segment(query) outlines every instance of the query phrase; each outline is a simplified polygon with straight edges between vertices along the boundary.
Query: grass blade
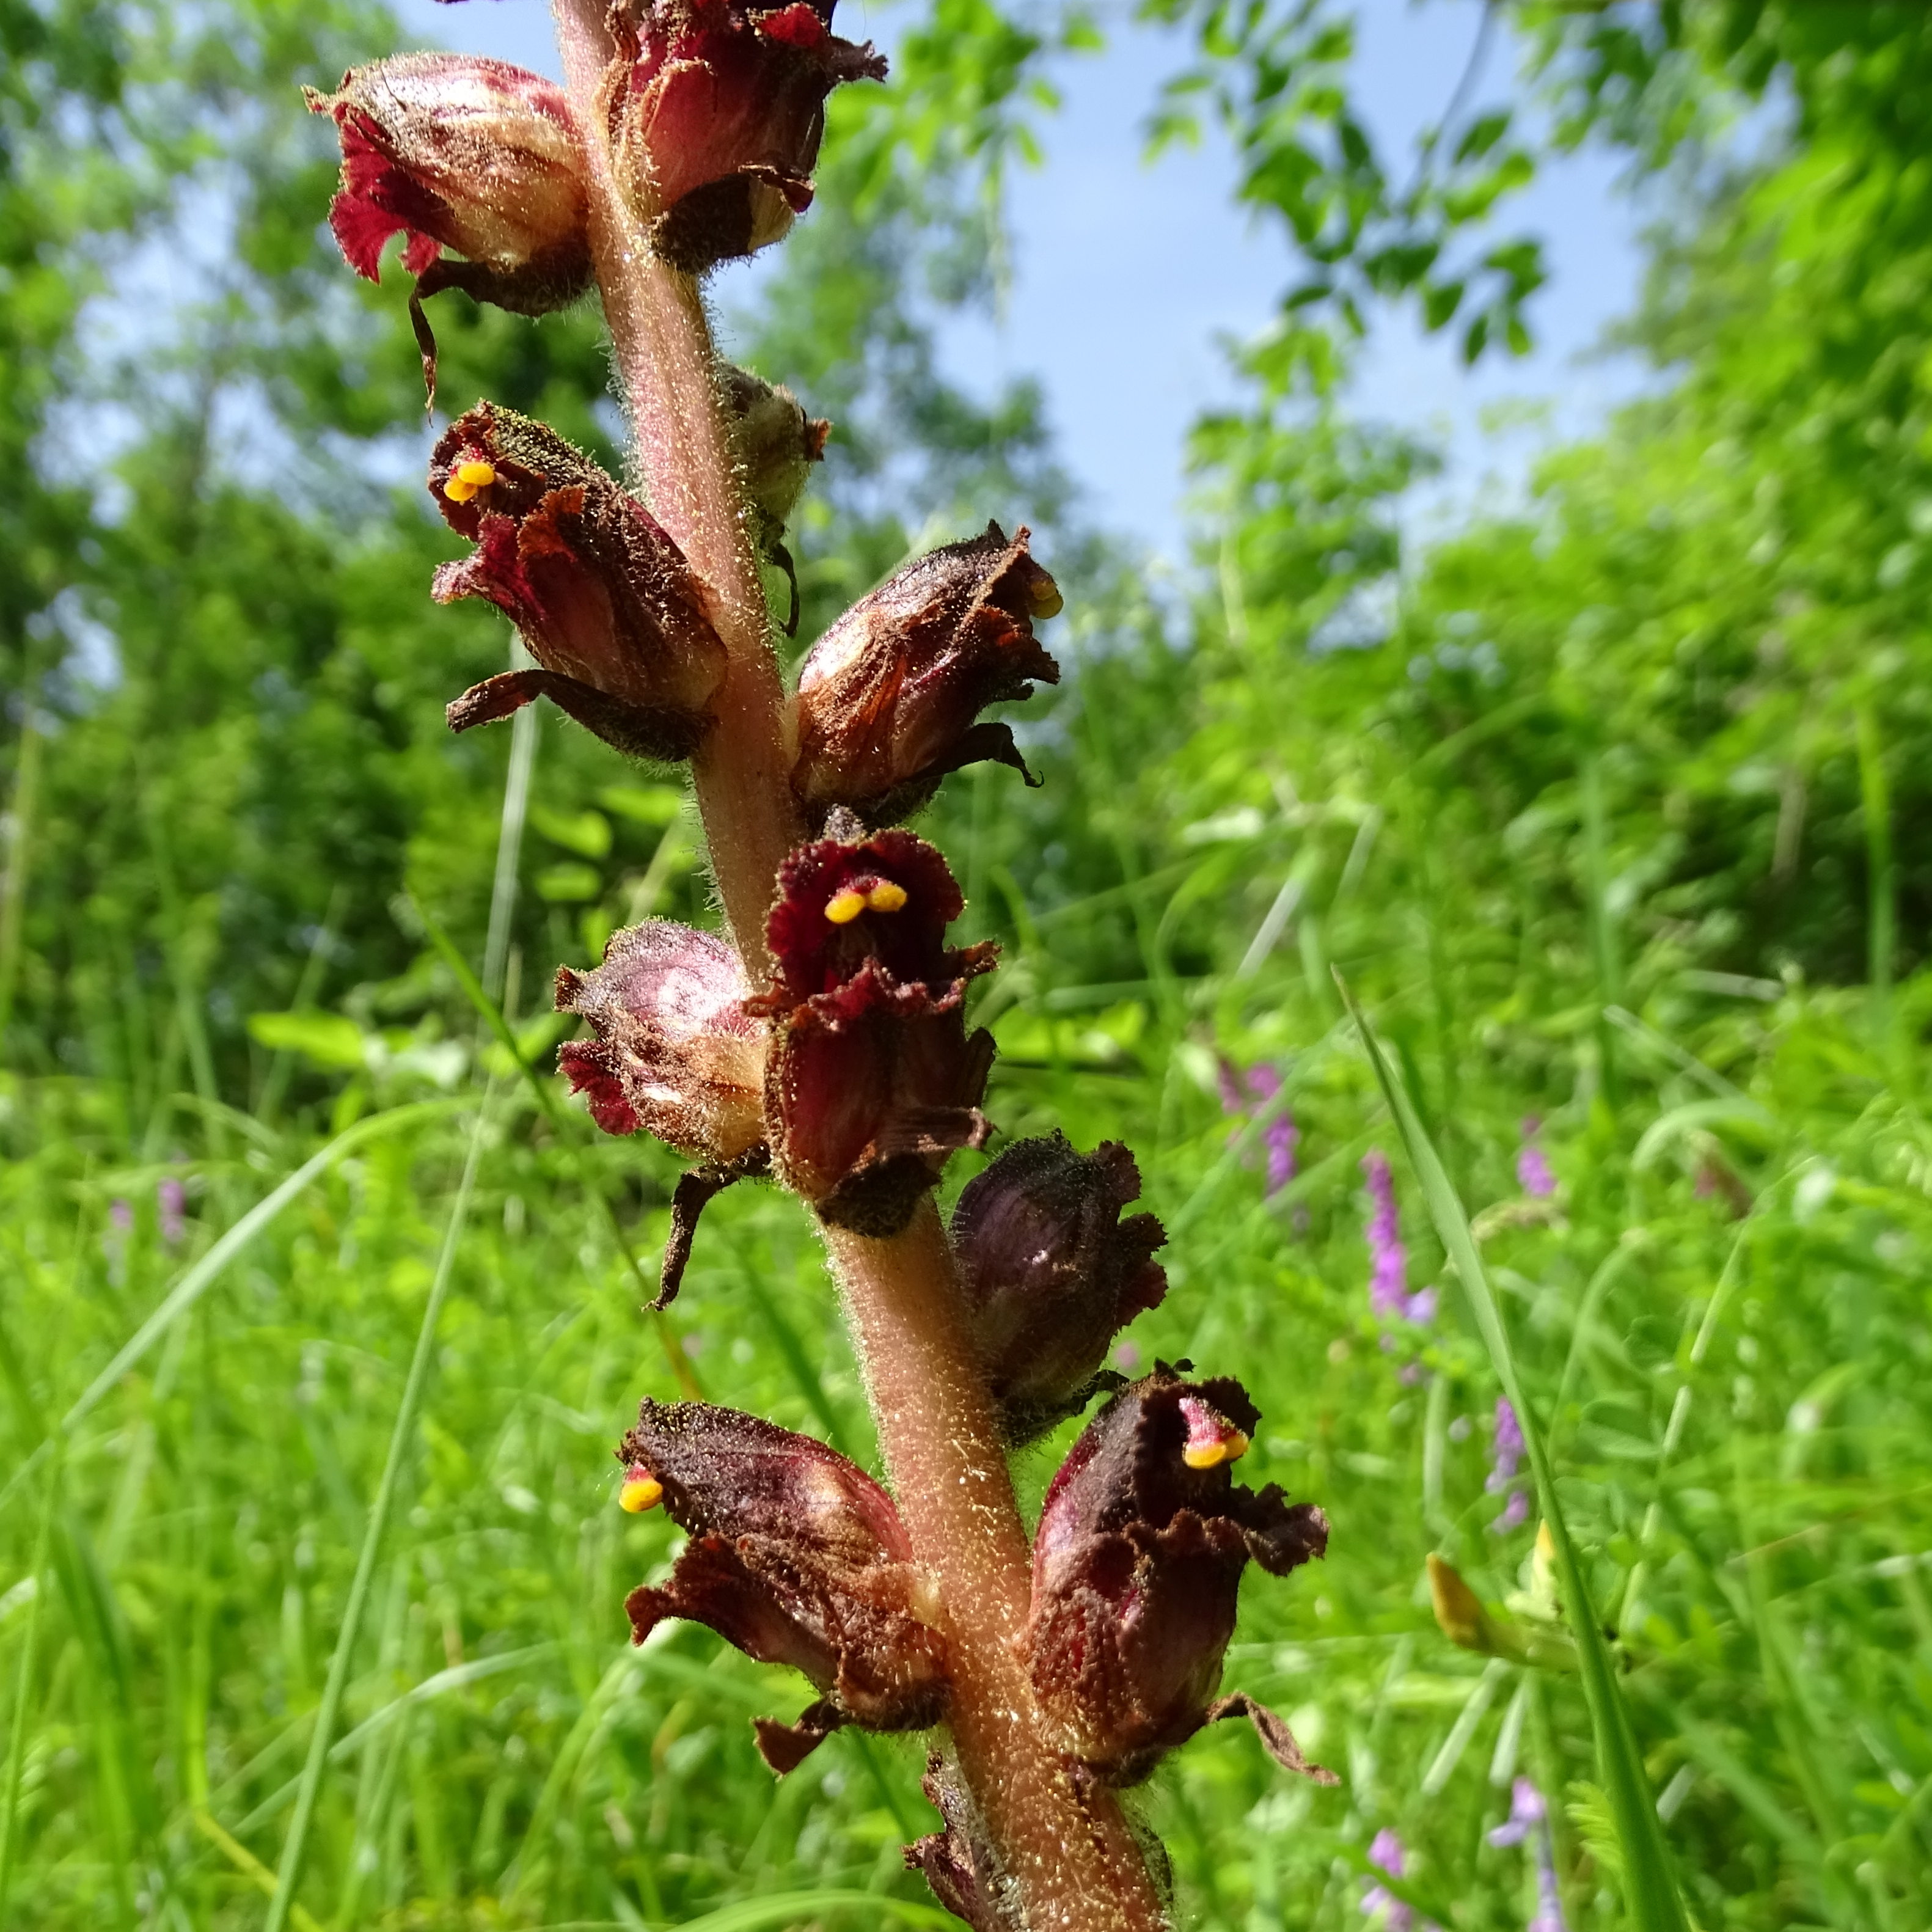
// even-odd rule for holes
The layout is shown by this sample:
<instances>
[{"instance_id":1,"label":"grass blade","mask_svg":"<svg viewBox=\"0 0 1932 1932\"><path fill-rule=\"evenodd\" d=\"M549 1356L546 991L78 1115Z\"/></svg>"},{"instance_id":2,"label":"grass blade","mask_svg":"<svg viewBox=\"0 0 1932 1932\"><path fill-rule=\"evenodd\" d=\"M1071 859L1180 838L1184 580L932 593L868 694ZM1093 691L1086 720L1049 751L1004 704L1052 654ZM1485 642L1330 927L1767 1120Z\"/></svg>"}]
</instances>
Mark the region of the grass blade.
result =
<instances>
[{"instance_id":1,"label":"grass blade","mask_svg":"<svg viewBox=\"0 0 1932 1932\"><path fill-rule=\"evenodd\" d=\"M464 1103L442 1101L410 1103L357 1122L331 1141L238 1220L188 1270L62 1418L53 1433L41 1440L0 1490L1 1507L45 1457L54 1442L68 1436L199 1299L250 1242L314 1180L343 1158L370 1140L448 1114Z\"/></svg>"},{"instance_id":2,"label":"grass blade","mask_svg":"<svg viewBox=\"0 0 1932 1932\"><path fill-rule=\"evenodd\" d=\"M1398 1126L1445 1252L1454 1264L1504 1393L1516 1412L1537 1488L1539 1505L1552 1534L1604 1789L1624 1860L1624 1882L1630 1921L1637 1932L1688 1932L1674 1873L1614 1665L1592 1602L1582 1564L1562 1510L1540 1420L1525 1398L1508 1335L1459 1198L1432 1142L1340 972L1336 980Z\"/></svg>"},{"instance_id":3,"label":"grass blade","mask_svg":"<svg viewBox=\"0 0 1932 1932\"><path fill-rule=\"evenodd\" d=\"M862 1910L880 1918L896 1918L912 1927L935 1928L935 1932L958 1932L960 1921L937 1907L884 1898L878 1894L852 1890L825 1889L773 1894L724 1906L680 1925L676 1932L761 1932L761 1928L784 1926L843 1906Z\"/></svg>"},{"instance_id":4,"label":"grass blade","mask_svg":"<svg viewBox=\"0 0 1932 1932\"><path fill-rule=\"evenodd\" d=\"M317 1796L325 1774L334 1726L366 1607L374 1570L393 1507L402 1468L413 1441L433 1354L435 1334L465 1223L488 1119L490 1091L487 1089L472 1130L470 1145L434 1277L321 1701L266 1920L265 1932L284 1932L293 1906Z\"/></svg>"}]
</instances>

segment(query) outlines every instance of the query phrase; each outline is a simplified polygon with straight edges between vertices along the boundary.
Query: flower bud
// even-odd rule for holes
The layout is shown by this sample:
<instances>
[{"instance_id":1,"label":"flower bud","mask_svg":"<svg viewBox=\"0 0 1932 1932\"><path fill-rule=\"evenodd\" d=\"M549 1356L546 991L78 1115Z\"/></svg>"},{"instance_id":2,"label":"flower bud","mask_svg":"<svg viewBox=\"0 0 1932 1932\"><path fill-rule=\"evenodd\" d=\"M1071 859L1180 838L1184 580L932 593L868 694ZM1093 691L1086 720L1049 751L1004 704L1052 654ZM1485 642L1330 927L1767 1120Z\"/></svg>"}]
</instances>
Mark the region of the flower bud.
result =
<instances>
[{"instance_id":1,"label":"flower bud","mask_svg":"<svg viewBox=\"0 0 1932 1932\"><path fill-rule=\"evenodd\" d=\"M1321 1510L1306 1503L1290 1508L1277 1485L1257 1493L1232 1484L1229 1468L1246 1451L1259 1415L1239 1383L1228 1378L1189 1383L1166 1365L1114 1396L1078 1439L1048 1489L1035 1540L1032 1604L1024 1642L1036 1695L1065 1750L1108 1784L1130 1785L1147 1775L1160 1757L1211 1720L1245 1715L1277 1762L1329 1783L1332 1774L1308 1766L1281 1720L1241 1694L1214 1699L1232 1630L1240 1576L1250 1558L1277 1576L1324 1552L1328 1526Z\"/></svg>"},{"instance_id":2,"label":"flower bud","mask_svg":"<svg viewBox=\"0 0 1932 1932\"><path fill-rule=\"evenodd\" d=\"M644 217L656 250L680 272L698 274L723 260L748 255L781 237L812 200L811 177L824 130L825 100L834 85L862 78L884 80L886 66L874 50L834 37L829 28L834 0L764 7L730 0L621 0L610 16L619 49L604 92L618 182Z\"/></svg>"},{"instance_id":3,"label":"flower bud","mask_svg":"<svg viewBox=\"0 0 1932 1932\"><path fill-rule=\"evenodd\" d=\"M592 278L585 169L577 130L562 89L540 76L497 60L426 52L400 56L350 70L334 95L304 89L310 110L334 118L344 152L341 178L328 220L346 259L358 274L377 280L382 248L392 234L406 233L403 266L418 279L410 308L433 396L436 351L419 302L451 286L511 311L535 316L567 305L586 292ZM446 247L465 260L443 257Z\"/></svg>"},{"instance_id":4,"label":"flower bud","mask_svg":"<svg viewBox=\"0 0 1932 1932\"><path fill-rule=\"evenodd\" d=\"M938 852L910 834L890 831L866 838L827 838L798 848L782 867L766 938L777 969L774 986L751 1005L776 1018L765 1095L778 1174L832 1224L876 1237L898 1232L956 1148L981 1145L992 1128L978 1108L994 1051L989 1034L966 1034L962 1010L967 980L992 967L994 946L947 949L944 930L964 908L957 886Z\"/></svg>"},{"instance_id":5,"label":"flower bud","mask_svg":"<svg viewBox=\"0 0 1932 1932\"><path fill-rule=\"evenodd\" d=\"M705 590L670 537L614 481L549 428L487 403L458 418L436 443L428 487L448 523L478 547L469 558L438 567L432 590L439 602L478 596L496 604L515 623L540 668L500 674L474 687L449 707L449 724L456 731L504 717L543 694L620 752L664 760L688 757L712 722L710 703L723 680L726 654L710 620Z\"/></svg>"},{"instance_id":6,"label":"flower bud","mask_svg":"<svg viewBox=\"0 0 1932 1932\"><path fill-rule=\"evenodd\" d=\"M1120 1210L1140 1194L1140 1174L1131 1154L1120 1142L1103 1142L1091 1155L1082 1155L1057 1131L1048 1137L1015 1142L962 1192L951 1228L972 1334L1010 1441L1031 1441L1089 1400L1114 1336L1138 1313L1159 1305L1166 1288L1165 1271L1150 1256L1166 1238L1160 1220L1145 1212L1120 1220Z\"/></svg>"},{"instance_id":7,"label":"flower bud","mask_svg":"<svg viewBox=\"0 0 1932 1932\"><path fill-rule=\"evenodd\" d=\"M784 528L805 486L811 466L822 460L832 424L826 419L809 418L796 397L784 386L769 385L749 372L727 364L720 370L730 428L760 553L785 572L790 588L790 608L784 627L788 637L796 634L800 604L795 563L784 540Z\"/></svg>"},{"instance_id":8,"label":"flower bud","mask_svg":"<svg viewBox=\"0 0 1932 1932\"><path fill-rule=\"evenodd\" d=\"M1034 783L1006 724L974 722L988 704L1031 697L1033 679L1057 684L1059 668L1035 639L1032 625L1063 608L1054 579L1030 558L1025 528L1010 543L995 523L978 538L945 547L906 566L840 617L814 645L801 669L796 702L800 753L793 772L793 788L814 818L836 804L848 806L874 825L901 820L928 802L946 773L987 760L1009 765Z\"/></svg>"},{"instance_id":9,"label":"flower bud","mask_svg":"<svg viewBox=\"0 0 1932 1932\"><path fill-rule=\"evenodd\" d=\"M667 1616L701 1622L758 1661L792 1665L807 1676L822 1696L791 1726L762 1719L755 1725L760 1750L776 1772L789 1771L832 1730L848 1722L878 1732L926 1729L942 1718L949 1688L936 1586L912 1559L910 1543L890 1497L856 1466L820 1443L746 1414L700 1402L663 1405L646 1400L618 1454L626 1469L625 1490L647 1507L659 1500L690 1538L663 1587L640 1586L626 1601L637 1643Z\"/></svg>"},{"instance_id":10,"label":"flower bud","mask_svg":"<svg viewBox=\"0 0 1932 1932\"><path fill-rule=\"evenodd\" d=\"M589 1020L596 1038L564 1044L558 1062L573 1091L585 1094L592 1120L605 1132L623 1136L646 1130L683 1153L701 1156L706 1165L682 1178L676 1192L656 1309L668 1306L677 1294L700 1211L712 1196L734 1180L769 1168L762 1112L766 1028L745 1009L748 987L737 952L719 938L669 921L650 921L613 935L601 966L584 975L564 967L556 974L555 1008Z\"/></svg>"}]
</instances>

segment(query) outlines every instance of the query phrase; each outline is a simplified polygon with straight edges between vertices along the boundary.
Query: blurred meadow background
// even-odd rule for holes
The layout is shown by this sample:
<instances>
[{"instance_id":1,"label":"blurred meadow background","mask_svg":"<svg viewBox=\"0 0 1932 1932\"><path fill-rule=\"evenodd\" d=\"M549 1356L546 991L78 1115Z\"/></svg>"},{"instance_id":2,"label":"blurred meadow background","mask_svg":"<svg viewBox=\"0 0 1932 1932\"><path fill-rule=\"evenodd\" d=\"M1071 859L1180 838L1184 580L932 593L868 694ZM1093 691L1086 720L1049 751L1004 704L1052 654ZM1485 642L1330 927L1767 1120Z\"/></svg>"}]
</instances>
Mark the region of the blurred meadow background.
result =
<instances>
[{"instance_id":1,"label":"blurred meadow background","mask_svg":"<svg viewBox=\"0 0 1932 1932\"><path fill-rule=\"evenodd\" d=\"M1932 20L1916 5L1150 0L1135 17L1057 2L911 0L847 25L889 46L896 79L836 101L818 205L777 259L717 291L739 356L838 424L796 531L808 639L908 554L989 516L1034 531L1068 598L1047 639L1067 673L1020 716L1044 784L983 766L950 781L927 827L1005 947L980 997L1001 1048L988 1107L1006 1132L1125 1139L1170 1233L1168 1301L1130 1334L1248 1382L1266 1418L1250 1464L1334 1522L1326 1564L1245 1598L1227 1684L1268 1699L1341 1774L1332 1791L1276 1772L1244 1726L1204 1734L1141 1795L1174 1862L1180 1924L1456 1931L1621 1924L1616 1843L1576 1682L1544 1636L1550 1587L1496 1384L1330 971L1371 1012L1471 1215L1556 1460L1667 1835L1699 1927L1915 1931L1932 1920L1932 1137L1921 1042L1932 1015ZM441 707L502 666L508 632L427 599L432 566L455 548L421 490L424 416L401 289L354 285L321 228L335 161L297 84L409 43L423 32L363 0L0 0L0 1922L10 1927L239 1928L261 1924L427 1300L442 1304L319 1792L302 1928L822 1928L940 1922L898 1847L931 1824L915 1743L842 1733L782 1784L754 1755L749 1720L805 1690L681 1625L634 1652L621 1599L667 1563L673 1532L616 1508L611 1448L643 1393L706 1394L872 1454L848 1341L801 1211L740 1188L706 1216L682 1299L662 1320L640 1315L676 1168L654 1146L601 1137L478 1020L466 974L541 1070L560 1036L548 991L649 912L710 919L701 854L674 775L631 768L555 712L456 740ZM1020 290L1012 239L1060 91L1131 40L1148 135L1220 158L1203 220L1238 234L1264 311L1240 341L1174 343L1214 378L1184 446L1190 494L1152 534L1172 368L1124 369L1107 412L1148 424L1154 482L1058 436L1052 392L980 351ZM596 321L432 304L452 411L481 395L540 416L614 463L615 420ZM1606 336L1623 400L1565 414L1504 460L1457 397L1509 394L1563 308L1565 268L1625 250L1630 297ZM1432 1616L1425 1559L1455 1566L1509 1640L1457 1647ZM1455 425L1382 406L1391 339L1423 344ZM521 54L534 1L446 17L464 43ZM1358 26L1420 118L1398 136L1366 106ZM1536 1834L1492 1843L1527 1778L1548 1810L1552 1898ZM1601 237L1538 185L1587 166ZM1055 326L1104 345L1113 319L1067 290ZM1071 1429L1022 1471L1036 1495Z\"/></svg>"}]
</instances>

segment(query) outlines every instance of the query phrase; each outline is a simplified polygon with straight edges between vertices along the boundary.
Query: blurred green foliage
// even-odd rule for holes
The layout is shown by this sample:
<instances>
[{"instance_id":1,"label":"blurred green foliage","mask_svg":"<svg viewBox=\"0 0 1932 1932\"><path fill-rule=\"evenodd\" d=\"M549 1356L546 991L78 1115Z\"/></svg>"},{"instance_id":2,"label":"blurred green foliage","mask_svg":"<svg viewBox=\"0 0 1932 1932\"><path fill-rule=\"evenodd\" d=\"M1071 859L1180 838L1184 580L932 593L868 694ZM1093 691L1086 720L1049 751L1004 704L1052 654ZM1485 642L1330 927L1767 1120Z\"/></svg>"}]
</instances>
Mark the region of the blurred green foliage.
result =
<instances>
[{"instance_id":1,"label":"blurred green foliage","mask_svg":"<svg viewBox=\"0 0 1932 1932\"><path fill-rule=\"evenodd\" d=\"M1243 1375L1266 1417L1256 1462L1334 1516L1334 1554L1246 1604L1229 1684L1274 1700L1345 1781L1334 1792L1288 1784L1229 1726L1198 1741L1144 1794L1174 1858L1185 1923L1258 1931L1360 1921L1361 1861L1375 1832L1398 1829L1428 1914L1457 1932L1520 1927L1534 1906L1533 1868L1484 1837L1531 1774L1550 1797L1570 1922L1618 1923L1614 1846L1574 1682L1455 1649L1431 1618L1422 1564L1456 1563L1496 1614L1533 1616L1546 1600L1530 1533L1484 1487L1496 1391L1407 1190L1411 1279L1444 1288L1426 1326L1369 1316L1358 1162L1393 1136L1342 1018L1332 962L1370 1004L1472 1210L1611 1618L1697 1923L1906 1932L1932 1906L1926 933L1932 34L1922 10L1770 4L1494 9L1496 51L1523 62L1517 107L1464 125L1454 112L1409 157L1378 153L1352 94L1348 10L1337 4L1161 8L1177 59L1156 130L1219 117L1288 248L1280 326L1246 352L1244 404L1203 424L1196 568L1167 585L1082 524L1024 384L990 399L950 386L934 346L947 305L985 300L1002 274L1002 195L1023 190L1056 63L1094 38L1080 14L941 0L902 40L890 88L838 103L820 198L754 310L734 320L745 354L839 428L798 530L805 640L914 547L1029 519L1069 595L1050 641L1069 668L1023 724L1037 794L987 769L953 780L932 814L977 933L1006 944L981 1011L1000 1038L992 1109L1006 1132L1125 1138L1165 1218L1174 1286L1132 1337ZM800 1687L684 1628L640 1654L623 1645L622 1592L668 1554L662 1524L613 1508L609 1449L638 1395L675 1385L598 1208L600 1195L642 1252L662 1241L673 1166L662 1150L561 1132L482 1035L405 895L480 956L496 879L509 731L451 740L440 710L508 640L496 620L428 602L429 571L455 547L418 492L427 437L400 294L353 286L319 232L334 164L296 84L394 44L393 23L362 4L0 0L0 662L4 662L8 869L0 893L0 1921L40 1928L256 1923L484 1078L500 1077L415 1460L352 1685L302 1901L316 1924L512 1928L680 1924L735 1900L821 1894L783 1922L892 1923L899 1845L926 1828L916 1750L844 1736L775 1786L753 1755L747 1719ZM1411 299L1473 356L1506 349L1535 322L1510 199L1552 151L1612 142L1666 209L1640 314L1653 392L1588 446L1557 452L1522 512L1406 544L1404 493L1432 459L1339 401L1352 343L1380 306ZM508 1004L526 1053L558 1037L543 988L620 922L709 915L676 776L627 767L554 716L538 727L510 930ZM870 1454L855 1366L802 1216L740 1189L713 1209L671 1318L710 1394ZM443 403L513 404L618 460L595 320L538 325L443 298ZM284 1211L69 1436L54 1422L224 1229L331 1134L425 1098L448 1114L372 1141ZM1222 1112L1219 1061L1268 1062L1300 1128L1300 1172L1268 1192L1258 1165L1266 1121ZM1528 1115L1559 1181L1531 1195L1516 1172Z\"/></svg>"}]
</instances>

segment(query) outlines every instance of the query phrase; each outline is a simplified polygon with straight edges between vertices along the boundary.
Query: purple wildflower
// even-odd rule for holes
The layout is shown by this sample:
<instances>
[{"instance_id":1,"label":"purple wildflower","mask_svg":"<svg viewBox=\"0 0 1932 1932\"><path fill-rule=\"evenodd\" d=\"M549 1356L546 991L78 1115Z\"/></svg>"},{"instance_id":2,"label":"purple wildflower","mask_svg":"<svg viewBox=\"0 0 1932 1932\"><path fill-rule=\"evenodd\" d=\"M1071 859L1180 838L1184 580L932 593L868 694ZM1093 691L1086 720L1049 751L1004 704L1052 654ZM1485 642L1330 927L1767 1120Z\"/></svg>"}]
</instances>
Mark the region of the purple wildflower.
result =
<instances>
[{"instance_id":1,"label":"purple wildflower","mask_svg":"<svg viewBox=\"0 0 1932 1932\"><path fill-rule=\"evenodd\" d=\"M1519 1184L1526 1195L1541 1200L1554 1196L1557 1186L1556 1178L1536 1138L1542 1126L1539 1116L1526 1117L1522 1124L1522 1144L1517 1156L1515 1171Z\"/></svg>"},{"instance_id":2,"label":"purple wildflower","mask_svg":"<svg viewBox=\"0 0 1932 1932\"><path fill-rule=\"evenodd\" d=\"M132 1204L125 1198L116 1198L110 1204L109 1217L112 1228L117 1234L124 1236L131 1232L134 1226L135 1216Z\"/></svg>"},{"instance_id":3,"label":"purple wildflower","mask_svg":"<svg viewBox=\"0 0 1932 1932\"><path fill-rule=\"evenodd\" d=\"M186 1193L183 1182L174 1175L164 1176L157 1184L156 1196L160 1233L164 1243L170 1246L177 1246L184 1238L188 1229L185 1214Z\"/></svg>"},{"instance_id":4,"label":"purple wildflower","mask_svg":"<svg viewBox=\"0 0 1932 1932\"><path fill-rule=\"evenodd\" d=\"M1526 1489L1520 1484L1520 1472L1526 1447L1519 1418L1507 1397L1498 1397L1496 1406L1491 1468L1484 1486L1490 1494L1508 1493L1504 1511L1490 1525L1492 1533L1505 1534L1520 1526L1528 1517L1529 1500Z\"/></svg>"},{"instance_id":5,"label":"purple wildflower","mask_svg":"<svg viewBox=\"0 0 1932 1932\"><path fill-rule=\"evenodd\" d=\"M1262 1135L1265 1162L1267 1197L1272 1198L1293 1180L1298 1171L1297 1152L1300 1130L1285 1106L1269 1109L1280 1094L1282 1080L1278 1070L1264 1061L1242 1071L1223 1056L1218 1064L1218 1084L1224 1112L1237 1116L1268 1111Z\"/></svg>"},{"instance_id":6,"label":"purple wildflower","mask_svg":"<svg viewBox=\"0 0 1932 1932\"><path fill-rule=\"evenodd\" d=\"M1491 1469L1485 1487L1490 1493L1501 1493L1516 1480L1525 1450L1524 1439L1516 1412L1507 1397L1498 1396L1496 1405Z\"/></svg>"},{"instance_id":7,"label":"purple wildflower","mask_svg":"<svg viewBox=\"0 0 1932 1932\"><path fill-rule=\"evenodd\" d=\"M1568 1932L1557 1877L1545 1802L1532 1780L1520 1777L1514 1782L1510 1820L1487 1834L1489 1844L1502 1848L1531 1840L1536 1862L1538 1895L1537 1912L1526 1932Z\"/></svg>"},{"instance_id":8,"label":"purple wildflower","mask_svg":"<svg viewBox=\"0 0 1932 1932\"><path fill-rule=\"evenodd\" d=\"M1412 1932L1414 1920L1414 1909L1372 1881L1364 1890L1362 1898L1363 1910L1372 1918L1381 1913L1386 1932ZM1376 1834L1368 1854L1370 1864L1390 1876L1400 1879L1404 1876L1406 1861L1404 1849L1398 1833L1386 1827Z\"/></svg>"},{"instance_id":9,"label":"purple wildflower","mask_svg":"<svg viewBox=\"0 0 1932 1932\"><path fill-rule=\"evenodd\" d=\"M1402 1240L1391 1168L1387 1157L1380 1149L1371 1149L1360 1162L1374 1208L1366 1232L1372 1262L1370 1290L1372 1309L1378 1317L1388 1318L1407 1312L1407 1252Z\"/></svg>"}]
</instances>

